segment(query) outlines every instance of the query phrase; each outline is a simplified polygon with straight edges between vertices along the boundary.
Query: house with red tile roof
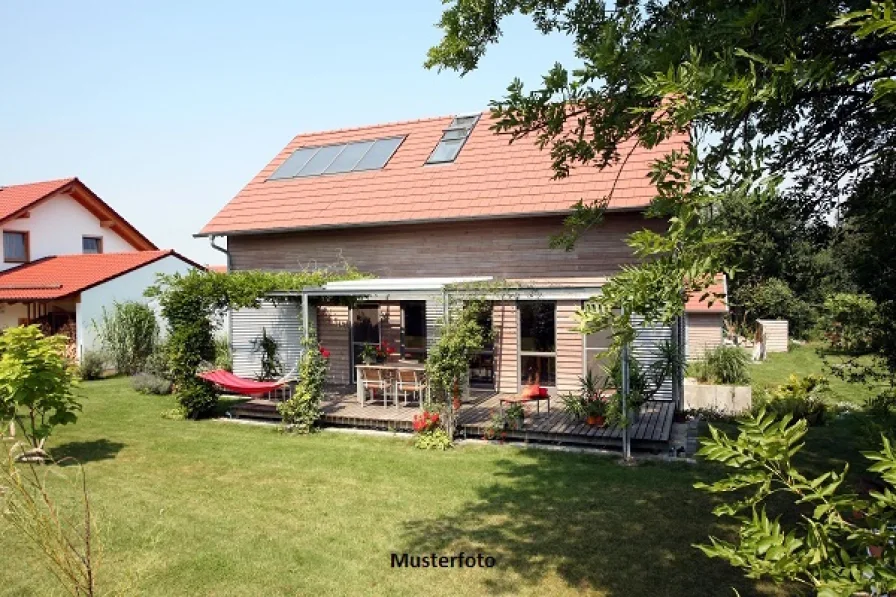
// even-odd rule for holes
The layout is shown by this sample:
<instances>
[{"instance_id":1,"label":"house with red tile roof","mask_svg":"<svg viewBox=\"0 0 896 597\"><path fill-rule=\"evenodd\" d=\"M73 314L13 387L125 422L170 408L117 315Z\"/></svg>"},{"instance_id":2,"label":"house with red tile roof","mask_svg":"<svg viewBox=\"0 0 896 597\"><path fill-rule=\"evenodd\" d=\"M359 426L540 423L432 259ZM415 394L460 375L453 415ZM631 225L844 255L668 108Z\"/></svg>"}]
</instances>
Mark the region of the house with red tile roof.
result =
<instances>
[{"instance_id":1,"label":"house with red tile roof","mask_svg":"<svg viewBox=\"0 0 896 597\"><path fill-rule=\"evenodd\" d=\"M591 166L572 167L568 177L555 179L550 155L525 138L510 143L509 135L496 134L489 112L296 135L196 236L227 239L228 269L285 271L347 263L376 277L366 281L333 284L299 293L310 310L300 315L306 330L313 329L330 352L330 382L354 383L363 347L383 341L396 346L396 356L421 361L434 341L444 314L442 293L462 282L499 282L502 290L494 293L489 323L495 333L495 343L484 349L471 370L471 383L514 394L534 380L554 393L577 389L581 375L603 373L594 357L609 344L606 335L583 336L574 330L576 310L611 276L635 259L625 239L632 232L643 228L662 229L664 222L643 218L655 192L648 175L653 161L688 142L686 133L666 140L653 149L635 148L627 159L601 170ZM251 341L265 326L286 347L296 348L291 326L276 325L276 308L267 321L256 312L232 314L234 371L247 377L257 372L258 361L251 353ZM557 234L575 202L591 203L609 197L604 224L586 232L570 253L548 247L550 235ZM661 341L683 335L682 330L656 327L643 330L635 347L636 357L647 360ZM323 298L354 297L351 308Z\"/></svg>"},{"instance_id":2,"label":"house with red tile roof","mask_svg":"<svg viewBox=\"0 0 896 597\"><path fill-rule=\"evenodd\" d=\"M36 322L52 333L65 332L74 340L79 358L84 351L99 348L93 322L101 318L103 308L110 308L115 301L144 300L143 291L154 282L157 273L185 272L200 266L172 251L161 251L145 236L76 177L0 187L0 228L4 237L0 250L0 328Z\"/></svg>"}]
</instances>

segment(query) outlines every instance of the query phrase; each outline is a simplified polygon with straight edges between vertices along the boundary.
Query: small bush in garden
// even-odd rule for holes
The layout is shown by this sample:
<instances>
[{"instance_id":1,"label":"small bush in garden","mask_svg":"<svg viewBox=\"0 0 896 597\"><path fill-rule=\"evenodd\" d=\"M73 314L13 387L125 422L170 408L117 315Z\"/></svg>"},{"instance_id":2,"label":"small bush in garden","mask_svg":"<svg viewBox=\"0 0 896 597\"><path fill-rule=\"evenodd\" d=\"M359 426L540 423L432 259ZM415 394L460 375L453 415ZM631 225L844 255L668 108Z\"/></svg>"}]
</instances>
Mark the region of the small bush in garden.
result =
<instances>
[{"instance_id":1,"label":"small bush in garden","mask_svg":"<svg viewBox=\"0 0 896 597\"><path fill-rule=\"evenodd\" d=\"M31 448L27 456L39 460L47 457L43 447L54 427L76 422L81 406L73 394L73 371L65 355L66 338L59 336L44 336L37 325L7 328L0 335L0 421L14 421Z\"/></svg>"},{"instance_id":2,"label":"small bush in garden","mask_svg":"<svg viewBox=\"0 0 896 597\"><path fill-rule=\"evenodd\" d=\"M753 408L755 412L764 410L773 414L778 418L789 413L795 420L804 419L811 425L817 425L823 423L827 408L824 402L830 391L828 380L824 376L811 375L801 378L795 375L791 375L786 383L778 386L771 391L758 389L753 394Z\"/></svg>"},{"instance_id":3,"label":"small bush in garden","mask_svg":"<svg viewBox=\"0 0 896 597\"><path fill-rule=\"evenodd\" d=\"M427 433L433 431L439 427L440 421L440 416L438 412L424 410L421 414L415 415L413 419L413 428L416 433Z\"/></svg>"},{"instance_id":4,"label":"small bush in garden","mask_svg":"<svg viewBox=\"0 0 896 597\"><path fill-rule=\"evenodd\" d=\"M727 385L744 385L749 383L748 362L746 353L740 347L722 345L707 351L702 362L692 364L689 371L696 376L699 381Z\"/></svg>"},{"instance_id":5,"label":"small bush in garden","mask_svg":"<svg viewBox=\"0 0 896 597\"><path fill-rule=\"evenodd\" d=\"M81 357L78 370L80 379L85 380L94 380L101 379L105 371L106 363L106 358L103 353L96 351L85 351Z\"/></svg>"},{"instance_id":6,"label":"small bush in garden","mask_svg":"<svg viewBox=\"0 0 896 597\"><path fill-rule=\"evenodd\" d=\"M188 414L185 408L181 406L179 406L172 409L162 411L161 416L162 418L170 420L185 420Z\"/></svg>"},{"instance_id":7,"label":"small bush in garden","mask_svg":"<svg viewBox=\"0 0 896 597\"><path fill-rule=\"evenodd\" d=\"M321 402L323 398L323 390L328 368L327 351L318 345L316 340L312 338L303 340L303 351L299 361L298 372L299 380L291 397L277 405L278 411L281 415L283 424L287 430L302 433L307 433L313 430L315 424L321 416Z\"/></svg>"},{"instance_id":8,"label":"small bush in garden","mask_svg":"<svg viewBox=\"0 0 896 597\"><path fill-rule=\"evenodd\" d=\"M167 395L171 393L172 387L171 382L165 379L149 373L139 373L131 377L131 384L135 391L142 394Z\"/></svg>"},{"instance_id":9,"label":"small bush in garden","mask_svg":"<svg viewBox=\"0 0 896 597\"><path fill-rule=\"evenodd\" d=\"M450 449L453 445L452 440L444 429L438 428L431 431L417 434L415 440L415 447L419 449L432 450L439 450L444 451Z\"/></svg>"},{"instance_id":10,"label":"small bush in garden","mask_svg":"<svg viewBox=\"0 0 896 597\"><path fill-rule=\"evenodd\" d=\"M95 325L104 349L109 355L119 374L131 375L144 369L146 361L154 351L159 338L159 326L154 312L148 305L133 301L129 301L122 303L116 302L110 313L104 307L101 321Z\"/></svg>"},{"instance_id":11,"label":"small bush in garden","mask_svg":"<svg viewBox=\"0 0 896 597\"><path fill-rule=\"evenodd\" d=\"M229 338L225 336L219 336L215 338L215 360L214 364L216 369L222 369L228 371L232 371L232 358Z\"/></svg>"},{"instance_id":12,"label":"small bush in garden","mask_svg":"<svg viewBox=\"0 0 896 597\"><path fill-rule=\"evenodd\" d=\"M210 384L202 380L195 378L189 378L180 383L177 390L177 396L181 405L185 410L186 416L192 419L197 419L213 412L217 403L217 395Z\"/></svg>"}]
</instances>

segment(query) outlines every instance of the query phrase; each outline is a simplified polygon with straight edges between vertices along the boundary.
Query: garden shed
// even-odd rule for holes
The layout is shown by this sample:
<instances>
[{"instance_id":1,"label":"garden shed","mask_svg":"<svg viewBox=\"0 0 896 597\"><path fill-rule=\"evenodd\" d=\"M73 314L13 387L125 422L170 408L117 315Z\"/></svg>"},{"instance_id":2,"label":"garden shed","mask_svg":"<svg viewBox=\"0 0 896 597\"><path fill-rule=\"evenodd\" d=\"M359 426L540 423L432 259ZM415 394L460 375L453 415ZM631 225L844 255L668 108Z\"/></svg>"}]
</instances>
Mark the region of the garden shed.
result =
<instances>
[{"instance_id":1,"label":"garden shed","mask_svg":"<svg viewBox=\"0 0 896 597\"><path fill-rule=\"evenodd\" d=\"M774 352L788 352L788 321L783 319L775 320L760 319L756 321L760 326L763 339L766 346L765 351L769 353Z\"/></svg>"}]
</instances>

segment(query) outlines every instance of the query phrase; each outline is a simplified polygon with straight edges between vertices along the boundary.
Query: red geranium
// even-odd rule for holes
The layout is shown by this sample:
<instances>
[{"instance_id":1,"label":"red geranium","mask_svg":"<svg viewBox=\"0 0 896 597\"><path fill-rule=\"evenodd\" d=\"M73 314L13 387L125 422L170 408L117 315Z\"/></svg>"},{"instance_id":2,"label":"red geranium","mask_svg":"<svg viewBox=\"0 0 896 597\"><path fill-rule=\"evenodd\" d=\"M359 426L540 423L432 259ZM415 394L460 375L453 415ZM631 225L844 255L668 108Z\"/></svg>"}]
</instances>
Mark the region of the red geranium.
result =
<instances>
[{"instance_id":1,"label":"red geranium","mask_svg":"<svg viewBox=\"0 0 896 597\"><path fill-rule=\"evenodd\" d=\"M437 412L423 411L422 413L414 416L413 421L413 428L416 433L424 433L433 431L439 426L440 418L439 414Z\"/></svg>"},{"instance_id":2,"label":"red geranium","mask_svg":"<svg viewBox=\"0 0 896 597\"><path fill-rule=\"evenodd\" d=\"M331 354L329 350L328 350L322 346L319 346L319 351L323 358L327 359L329 358Z\"/></svg>"}]
</instances>

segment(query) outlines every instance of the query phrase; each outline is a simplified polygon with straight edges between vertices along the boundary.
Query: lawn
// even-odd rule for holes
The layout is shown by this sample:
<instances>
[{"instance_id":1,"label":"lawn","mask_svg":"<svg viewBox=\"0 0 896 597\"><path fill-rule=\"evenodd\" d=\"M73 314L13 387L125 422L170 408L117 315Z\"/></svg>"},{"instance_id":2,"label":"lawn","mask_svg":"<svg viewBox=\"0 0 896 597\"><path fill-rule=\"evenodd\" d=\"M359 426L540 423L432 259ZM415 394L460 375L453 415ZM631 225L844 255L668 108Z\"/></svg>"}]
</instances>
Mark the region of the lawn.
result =
<instances>
[{"instance_id":1,"label":"lawn","mask_svg":"<svg viewBox=\"0 0 896 597\"><path fill-rule=\"evenodd\" d=\"M802 377L811 374L825 375L831 384L831 402L847 402L860 406L864 405L866 399L877 394L877 390L873 387L847 382L830 373L818 351L820 345L814 344L795 345L786 353L769 353L766 361L759 363L751 363L749 369L752 385L756 387L772 387L786 382L790 374L796 374Z\"/></svg>"},{"instance_id":2,"label":"lawn","mask_svg":"<svg viewBox=\"0 0 896 597\"><path fill-rule=\"evenodd\" d=\"M710 479L720 471L712 467L652 463L630 468L618 466L613 457L470 444L446 453L416 451L407 439L326 432L307 437L284 436L267 427L212 421L195 422L163 420L158 413L174 405L173 399L137 395L122 378L83 384L84 411L78 423L60 430L51 440L55 456L73 456L83 460L104 549L99 583L107 590L125 585L135 595L503 595L704 596L729 595L732 585L743 595L792 595L769 584L745 580L740 572L719 561L707 559L690 545L729 531L710 513L713 498L692 488L694 481ZM0 596L42 596L61 593L38 561L27 558L18 540L0 526L0 553L7 554L0 570ZM498 565L482 569L390 569L390 553L453 554L459 551L493 556ZM824 467L848 449L841 442L834 453L826 440L813 463Z\"/></svg>"}]
</instances>

